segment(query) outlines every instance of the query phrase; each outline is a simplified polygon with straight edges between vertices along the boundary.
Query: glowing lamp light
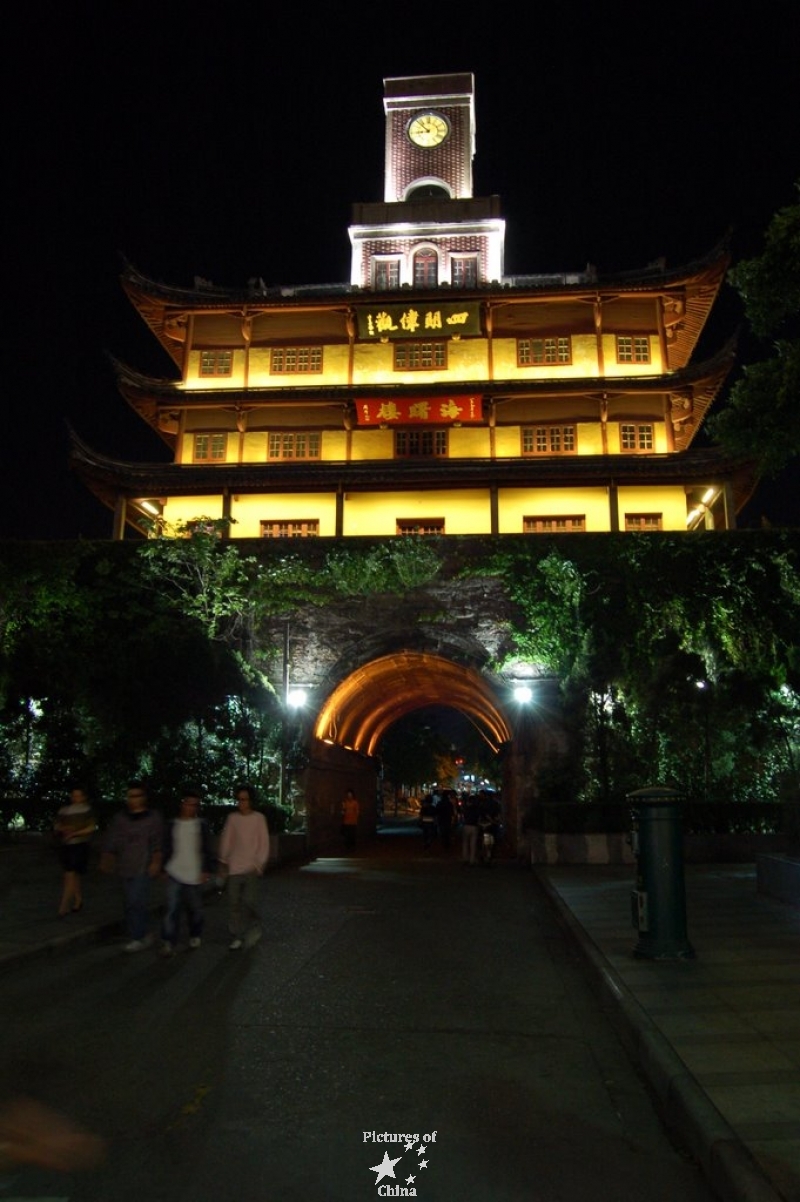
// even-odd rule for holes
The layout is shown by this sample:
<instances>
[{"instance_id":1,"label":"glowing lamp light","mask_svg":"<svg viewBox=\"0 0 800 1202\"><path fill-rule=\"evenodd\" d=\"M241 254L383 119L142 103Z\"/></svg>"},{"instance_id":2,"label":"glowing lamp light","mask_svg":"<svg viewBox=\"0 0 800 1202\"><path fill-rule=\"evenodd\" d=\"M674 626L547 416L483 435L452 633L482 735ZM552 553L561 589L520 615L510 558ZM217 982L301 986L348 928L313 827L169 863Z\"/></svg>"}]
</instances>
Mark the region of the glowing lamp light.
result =
<instances>
[{"instance_id":1,"label":"glowing lamp light","mask_svg":"<svg viewBox=\"0 0 800 1202\"><path fill-rule=\"evenodd\" d=\"M305 704L307 697L307 693L305 689L300 688L296 688L290 690L287 694L287 704L294 709L300 708Z\"/></svg>"},{"instance_id":2,"label":"glowing lamp light","mask_svg":"<svg viewBox=\"0 0 800 1202\"><path fill-rule=\"evenodd\" d=\"M515 687L513 692L514 700L521 704L525 704L531 701L533 695L530 687L525 685L520 685Z\"/></svg>"}]
</instances>

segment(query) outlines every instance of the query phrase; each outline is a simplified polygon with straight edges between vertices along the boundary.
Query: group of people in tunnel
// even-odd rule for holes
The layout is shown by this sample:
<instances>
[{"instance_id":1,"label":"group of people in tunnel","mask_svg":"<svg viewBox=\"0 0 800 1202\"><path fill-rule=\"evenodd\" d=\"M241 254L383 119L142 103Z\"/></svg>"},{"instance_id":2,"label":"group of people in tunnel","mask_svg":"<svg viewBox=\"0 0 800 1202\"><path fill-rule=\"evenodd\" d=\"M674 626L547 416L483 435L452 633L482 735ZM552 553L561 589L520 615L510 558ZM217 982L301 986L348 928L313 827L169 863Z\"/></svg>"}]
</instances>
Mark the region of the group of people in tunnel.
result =
<instances>
[{"instance_id":1,"label":"group of people in tunnel","mask_svg":"<svg viewBox=\"0 0 800 1202\"><path fill-rule=\"evenodd\" d=\"M422 832L424 848L429 848L437 838L443 849L449 849L454 835L458 829L461 833L462 861L466 864L478 864L482 859L480 852L484 834L490 835L494 846L502 832L500 803L495 792L483 790L473 793L459 794L452 790L442 789L427 793L421 800L419 821Z\"/></svg>"}]
</instances>

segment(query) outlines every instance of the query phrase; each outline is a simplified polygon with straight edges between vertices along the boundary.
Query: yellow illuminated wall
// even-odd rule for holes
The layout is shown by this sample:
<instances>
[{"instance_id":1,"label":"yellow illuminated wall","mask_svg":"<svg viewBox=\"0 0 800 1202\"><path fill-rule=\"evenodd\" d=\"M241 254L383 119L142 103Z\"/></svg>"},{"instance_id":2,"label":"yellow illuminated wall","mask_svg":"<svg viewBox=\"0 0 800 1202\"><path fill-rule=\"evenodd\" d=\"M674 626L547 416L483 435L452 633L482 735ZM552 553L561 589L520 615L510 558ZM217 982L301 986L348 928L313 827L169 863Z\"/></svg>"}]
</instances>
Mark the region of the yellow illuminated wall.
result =
<instances>
[{"instance_id":1,"label":"yellow illuminated wall","mask_svg":"<svg viewBox=\"0 0 800 1202\"><path fill-rule=\"evenodd\" d=\"M667 442L667 433L665 423L657 421L637 422L632 419L626 419L625 423L614 421L607 424L608 454L621 454L621 424L649 425L653 426L653 453L666 453L669 449Z\"/></svg>"},{"instance_id":2,"label":"yellow illuminated wall","mask_svg":"<svg viewBox=\"0 0 800 1202\"><path fill-rule=\"evenodd\" d=\"M298 493L286 495L244 495L232 497L231 516L237 522L232 532L235 538L261 538L260 522L318 520L320 537L333 537L335 533L336 500L333 494Z\"/></svg>"},{"instance_id":3,"label":"yellow illuminated wall","mask_svg":"<svg viewBox=\"0 0 800 1202\"><path fill-rule=\"evenodd\" d=\"M164 504L162 516L166 523L171 527L202 517L214 519L223 518L223 505L221 496L206 496L181 497L169 498Z\"/></svg>"},{"instance_id":4,"label":"yellow illuminated wall","mask_svg":"<svg viewBox=\"0 0 800 1202\"><path fill-rule=\"evenodd\" d=\"M576 426L577 455L595 455L603 453L602 430L600 423L578 422L580 423L569 423ZM495 454L497 458L521 457L521 426L498 426L495 432ZM540 424L554 424L552 418L547 418ZM538 424L534 419L525 425L532 426ZM529 456L533 460L540 457Z\"/></svg>"},{"instance_id":5,"label":"yellow illuminated wall","mask_svg":"<svg viewBox=\"0 0 800 1202\"><path fill-rule=\"evenodd\" d=\"M230 375L222 376L200 376L200 361L201 353L199 349L192 348L189 352L186 363L186 374L183 387L188 390L227 388L235 387L240 388L245 385L245 376L246 354L244 347L233 347L227 346L223 349L232 351L232 369Z\"/></svg>"},{"instance_id":6,"label":"yellow illuminated wall","mask_svg":"<svg viewBox=\"0 0 800 1202\"><path fill-rule=\"evenodd\" d=\"M579 489L501 489L499 493L498 529L500 534L523 534L523 517L549 517L584 516L586 532L607 532L610 528L608 489L603 487Z\"/></svg>"},{"instance_id":7,"label":"yellow illuminated wall","mask_svg":"<svg viewBox=\"0 0 800 1202\"><path fill-rule=\"evenodd\" d=\"M239 442L238 433L234 430L225 430L225 418L219 416L216 412L202 415L202 422L198 420L199 415L195 414L188 415L187 426L191 418L197 422L195 429L199 428L203 433L223 433L227 434L226 445L226 454L224 460L214 461L220 463L239 463ZM194 463L194 433L187 430L179 441L180 458L176 455L176 461L188 464ZM262 450L261 461L266 457Z\"/></svg>"},{"instance_id":8,"label":"yellow illuminated wall","mask_svg":"<svg viewBox=\"0 0 800 1202\"><path fill-rule=\"evenodd\" d=\"M650 363L617 363L617 347L615 334L604 334L602 338L605 370L605 376L636 376L656 374L661 374L665 369L662 362L660 341L657 334L649 334L650 358Z\"/></svg>"},{"instance_id":9,"label":"yellow illuminated wall","mask_svg":"<svg viewBox=\"0 0 800 1202\"><path fill-rule=\"evenodd\" d=\"M348 379L349 347L345 344L326 344L323 349L322 364L322 372L285 373L270 373L271 347L251 347L249 359L249 386L263 388L292 388L312 386L316 384L347 385Z\"/></svg>"},{"instance_id":10,"label":"yellow illuminated wall","mask_svg":"<svg viewBox=\"0 0 800 1202\"><path fill-rule=\"evenodd\" d=\"M685 489L681 486L664 486L660 487L619 487L618 494L619 526L621 531L625 529L625 514L662 513L662 530L679 531L686 531L687 504Z\"/></svg>"},{"instance_id":11,"label":"yellow illuminated wall","mask_svg":"<svg viewBox=\"0 0 800 1202\"><path fill-rule=\"evenodd\" d=\"M439 370L409 371L395 371L394 366L394 347L392 343L356 343L354 350L354 383L358 385L369 384L411 384L415 385L460 380L485 380L488 376L488 344L486 339L473 338L461 340L451 339L447 341L447 367ZM418 341L439 341L422 335Z\"/></svg>"},{"instance_id":12,"label":"yellow illuminated wall","mask_svg":"<svg viewBox=\"0 0 800 1202\"><path fill-rule=\"evenodd\" d=\"M495 379L517 379L522 378L534 380L554 378L592 378L599 375L599 369L596 337L592 334L572 334L572 362L568 364L557 364L535 365L520 367L517 361L517 338L495 338L492 343Z\"/></svg>"},{"instance_id":13,"label":"yellow illuminated wall","mask_svg":"<svg viewBox=\"0 0 800 1202\"><path fill-rule=\"evenodd\" d=\"M490 534L490 514L488 490L474 489L455 492L446 491L346 494L344 508L344 536L387 536L396 534L397 519L445 519L445 534Z\"/></svg>"}]
</instances>

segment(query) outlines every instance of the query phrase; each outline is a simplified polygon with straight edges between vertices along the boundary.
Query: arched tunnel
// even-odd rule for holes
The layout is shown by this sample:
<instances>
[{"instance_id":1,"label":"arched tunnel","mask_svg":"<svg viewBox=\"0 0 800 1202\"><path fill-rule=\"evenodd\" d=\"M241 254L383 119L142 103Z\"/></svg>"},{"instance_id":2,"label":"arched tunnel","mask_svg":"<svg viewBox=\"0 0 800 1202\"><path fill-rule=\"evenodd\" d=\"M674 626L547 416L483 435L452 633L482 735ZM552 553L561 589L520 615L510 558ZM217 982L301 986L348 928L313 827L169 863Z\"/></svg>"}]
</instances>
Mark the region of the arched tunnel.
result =
<instances>
[{"instance_id":1,"label":"arched tunnel","mask_svg":"<svg viewBox=\"0 0 800 1202\"><path fill-rule=\"evenodd\" d=\"M310 842L318 845L335 840L338 830L339 808L344 789L353 787L361 796L366 828L374 824L379 766L378 757L382 738L397 721L413 711L431 707L446 707L464 714L495 754L502 754L504 819L511 849L515 850L519 831L519 805L535 759L541 751L543 734L549 723L542 723L544 693L549 682L541 677L533 681L536 693L534 707L522 707L514 698L514 680L489 674L431 652L404 649L381 655L351 670L325 697L308 730L310 749L309 765L298 782L303 790Z\"/></svg>"},{"instance_id":2,"label":"arched tunnel","mask_svg":"<svg viewBox=\"0 0 800 1202\"><path fill-rule=\"evenodd\" d=\"M370 756L376 755L382 736L397 720L414 710L433 705L443 705L460 711L469 717L495 752L512 738L513 732L496 693L485 677L473 670L436 655L420 652L403 651L383 656L356 669L333 690L320 711L314 727L315 738Z\"/></svg>"}]
</instances>

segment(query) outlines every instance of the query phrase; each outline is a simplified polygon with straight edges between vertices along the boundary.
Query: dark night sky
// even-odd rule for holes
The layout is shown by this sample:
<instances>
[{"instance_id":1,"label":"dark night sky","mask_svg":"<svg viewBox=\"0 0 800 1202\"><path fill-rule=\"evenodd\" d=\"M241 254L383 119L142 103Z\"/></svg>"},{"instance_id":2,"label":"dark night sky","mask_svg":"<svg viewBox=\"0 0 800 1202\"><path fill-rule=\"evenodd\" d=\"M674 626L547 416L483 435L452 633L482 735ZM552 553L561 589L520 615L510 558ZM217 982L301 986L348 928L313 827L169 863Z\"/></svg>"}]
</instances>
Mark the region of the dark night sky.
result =
<instances>
[{"instance_id":1,"label":"dark night sky","mask_svg":"<svg viewBox=\"0 0 800 1202\"><path fill-rule=\"evenodd\" d=\"M257 275L272 285L349 279L350 203L383 199L383 77L469 70L476 76L477 141L475 195L500 194L507 223L506 270L509 274L581 268L591 261L602 271L640 267L662 255L674 267L704 254L732 226L735 258L757 254L773 211L794 202L800 170L800 88L792 3L771 0L737 15L729 6L562 2L548 7L505 3L470 8L458 3L308 4L201 7L165 0L159 5L63 3L48 17L32 7L13 46L17 81L7 113L10 272L6 276L7 307L20 324L10 347L1 535L14 538L109 537L111 516L67 469L66 422L99 451L122 458L166 460L169 452L117 394L107 352L155 375L171 375L171 365L127 302L118 283L122 254L150 277L183 286L199 275L234 287ZM764 490L747 518L797 519L796 475ZM701 348L710 355L742 319L736 296L728 289Z\"/></svg>"}]
</instances>

